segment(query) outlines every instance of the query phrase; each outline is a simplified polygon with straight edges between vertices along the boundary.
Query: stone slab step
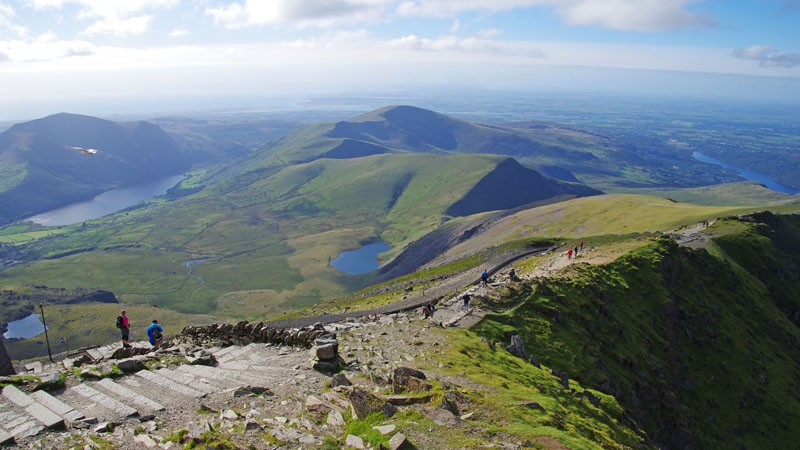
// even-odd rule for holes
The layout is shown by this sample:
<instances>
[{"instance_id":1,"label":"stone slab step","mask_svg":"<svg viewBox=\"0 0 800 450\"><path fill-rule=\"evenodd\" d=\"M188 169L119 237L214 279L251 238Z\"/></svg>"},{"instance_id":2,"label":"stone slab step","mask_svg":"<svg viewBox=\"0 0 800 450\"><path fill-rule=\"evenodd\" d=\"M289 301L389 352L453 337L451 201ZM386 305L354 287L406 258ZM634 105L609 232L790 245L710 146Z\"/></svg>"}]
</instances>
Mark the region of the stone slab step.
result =
<instances>
[{"instance_id":1,"label":"stone slab step","mask_svg":"<svg viewBox=\"0 0 800 450\"><path fill-rule=\"evenodd\" d=\"M193 366L183 365L178 367L178 370L184 371L204 378L208 378L214 380L223 381L228 380L234 382L238 382L240 386L247 385L259 385L265 387L276 382L257 373L249 372L244 372L216 367L204 366Z\"/></svg>"},{"instance_id":2,"label":"stone slab step","mask_svg":"<svg viewBox=\"0 0 800 450\"><path fill-rule=\"evenodd\" d=\"M9 385L3 388L3 396L10 400L11 402L24 409L29 415L33 417L48 429L64 426L64 419L12 385Z\"/></svg>"},{"instance_id":3,"label":"stone slab step","mask_svg":"<svg viewBox=\"0 0 800 450\"><path fill-rule=\"evenodd\" d=\"M217 357L217 361L221 363L224 362L229 361L240 358L254 351L257 344L249 344L242 347L234 347L235 349L221 356Z\"/></svg>"},{"instance_id":4,"label":"stone slab step","mask_svg":"<svg viewBox=\"0 0 800 450\"><path fill-rule=\"evenodd\" d=\"M116 396L136 405L141 408L140 412L155 412L164 410L166 408L159 403L148 398L112 381L111 379L106 378L99 380L96 384Z\"/></svg>"},{"instance_id":5,"label":"stone slab step","mask_svg":"<svg viewBox=\"0 0 800 450\"><path fill-rule=\"evenodd\" d=\"M172 380L163 376L147 370L143 370L136 373L136 375L162 387L166 388L179 393L185 395L195 398L199 398L206 395L202 392L190 387Z\"/></svg>"},{"instance_id":6,"label":"stone slab step","mask_svg":"<svg viewBox=\"0 0 800 450\"><path fill-rule=\"evenodd\" d=\"M43 366L41 362L37 361L31 363L25 364L25 368L28 372L32 372L35 374L41 373L43 368Z\"/></svg>"},{"instance_id":7,"label":"stone slab step","mask_svg":"<svg viewBox=\"0 0 800 450\"><path fill-rule=\"evenodd\" d=\"M76 410L71 406L54 397L46 392L40 390L32 393L31 397L49 409L63 418L68 422L74 422L84 418L84 414Z\"/></svg>"},{"instance_id":8,"label":"stone slab step","mask_svg":"<svg viewBox=\"0 0 800 450\"><path fill-rule=\"evenodd\" d=\"M137 410L115 399L100 392L86 384L79 384L69 389L88 399L99 404L105 408L122 417L130 417L138 414Z\"/></svg>"},{"instance_id":9,"label":"stone slab step","mask_svg":"<svg viewBox=\"0 0 800 450\"><path fill-rule=\"evenodd\" d=\"M96 361L100 360L104 358L104 354L98 349L90 349L86 350L86 352L92 359L92 360Z\"/></svg>"},{"instance_id":10,"label":"stone slab step","mask_svg":"<svg viewBox=\"0 0 800 450\"><path fill-rule=\"evenodd\" d=\"M4 430L16 438L22 438L35 435L44 430L44 426L38 421L22 410L16 409L10 404L0 402L0 423Z\"/></svg>"},{"instance_id":11,"label":"stone slab step","mask_svg":"<svg viewBox=\"0 0 800 450\"><path fill-rule=\"evenodd\" d=\"M195 376L186 372L181 372L165 368L161 368L156 371L156 373L172 380L178 383L184 384L203 392L206 394L212 394L224 390L225 388L210 383L204 379ZM219 385L223 383L218 381Z\"/></svg>"},{"instance_id":12,"label":"stone slab step","mask_svg":"<svg viewBox=\"0 0 800 450\"><path fill-rule=\"evenodd\" d=\"M211 353L218 359L239 348L238 346L230 346L226 347L223 347Z\"/></svg>"},{"instance_id":13,"label":"stone slab step","mask_svg":"<svg viewBox=\"0 0 800 450\"><path fill-rule=\"evenodd\" d=\"M3 429L0 429L0 446L10 445L15 443L15 440L12 434Z\"/></svg>"}]
</instances>

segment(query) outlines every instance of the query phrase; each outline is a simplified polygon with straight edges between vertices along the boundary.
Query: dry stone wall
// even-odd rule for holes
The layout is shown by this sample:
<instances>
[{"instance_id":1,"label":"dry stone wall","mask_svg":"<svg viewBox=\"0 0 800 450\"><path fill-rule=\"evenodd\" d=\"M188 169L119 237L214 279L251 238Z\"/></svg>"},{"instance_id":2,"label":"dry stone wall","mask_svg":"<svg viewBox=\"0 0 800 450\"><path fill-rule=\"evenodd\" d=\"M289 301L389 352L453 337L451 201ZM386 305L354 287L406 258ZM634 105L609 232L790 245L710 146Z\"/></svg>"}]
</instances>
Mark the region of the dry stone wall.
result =
<instances>
[{"instance_id":1,"label":"dry stone wall","mask_svg":"<svg viewBox=\"0 0 800 450\"><path fill-rule=\"evenodd\" d=\"M246 345L250 343L269 343L296 347L313 348L317 339L327 338L336 339L335 333L325 330L321 323L301 328L276 328L262 322L254 322L242 321L236 324L215 324L204 326L186 326L176 339L203 346L215 346Z\"/></svg>"}]
</instances>

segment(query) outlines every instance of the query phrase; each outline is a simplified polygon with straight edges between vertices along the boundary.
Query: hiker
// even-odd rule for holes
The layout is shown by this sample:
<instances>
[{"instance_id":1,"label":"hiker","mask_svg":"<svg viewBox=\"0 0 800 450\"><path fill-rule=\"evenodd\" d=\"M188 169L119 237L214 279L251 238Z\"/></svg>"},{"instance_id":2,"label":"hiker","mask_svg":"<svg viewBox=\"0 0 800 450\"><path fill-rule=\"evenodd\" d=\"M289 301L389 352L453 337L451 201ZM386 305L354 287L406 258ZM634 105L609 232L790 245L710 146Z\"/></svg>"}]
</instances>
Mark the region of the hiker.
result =
<instances>
[{"instance_id":1,"label":"hiker","mask_svg":"<svg viewBox=\"0 0 800 450\"><path fill-rule=\"evenodd\" d=\"M423 306L422 311L423 315L423 319L430 318L428 317L432 318L434 314L435 310L435 306L434 306L433 302L428 302L427 304Z\"/></svg>"},{"instance_id":2,"label":"hiker","mask_svg":"<svg viewBox=\"0 0 800 450\"><path fill-rule=\"evenodd\" d=\"M462 297L463 303L463 310L465 311L469 311L469 303L471 298L468 292L465 292Z\"/></svg>"},{"instance_id":3,"label":"hiker","mask_svg":"<svg viewBox=\"0 0 800 450\"><path fill-rule=\"evenodd\" d=\"M487 286L488 285L488 281L489 275L487 271L485 269L481 275L481 282L483 286Z\"/></svg>"},{"instance_id":4,"label":"hiker","mask_svg":"<svg viewBox=\"0 0 800 450\"><path fill-rule=\"evenodd\" d=\"M510 281L517 281L518 279L516 273L515 268L512 267L509 272L508 275Z\"/></svg>"},{"instance_id":5,"label":"hiker","mask_svg":"<svg viewBox=\"0 0 800 450\"><path fill-rule=\"evenodd\" d=\"M125 310L121 310L121 315L117 316L116 321L116 327L120 329L122 338L123 348L131 348L131 345L129 343L130 323Z\"/></svg>"},{"instance_id":6,"label":"hiker","mask_svg":"<svg viewBox=\"0 0 800 450\"><path fill-rule=\"evenodd\" d=\"M577 258L578 252L578 247L577 244L574 248L574 253Z\"/></svg>"},{"instance_id":7,"label":"hiker","mask_svg":"<svg viewBox=\"0 0 800 450\"><path fill-rule=\"evenodd\" d=\"M581 239L579 246L580 244L580 250L583 251L584 243L583 239L582 241Z\"/></svg>"},{"instance_id":8,"label":"hiker","mask_svg":"<svg viewBox=\"0 0 800 450\"><path fill-rule=\"evenodd\" d=\"M154 349L159 349L163 340L163 328L159 325L157 320L155 318L147 329L147 333L150 342Z\"/></svg>"},{"instance_id":9,"label":"hiker","mask_svg":"<svg viewBox=\"0 0 800 450\"><path fill-rule=\"evenodd\" d=\"M569 259L573 258L572 257L572 252L573 252L572 248L569 248L567 252L568 258Z\"/></svg>"}]
</instances>

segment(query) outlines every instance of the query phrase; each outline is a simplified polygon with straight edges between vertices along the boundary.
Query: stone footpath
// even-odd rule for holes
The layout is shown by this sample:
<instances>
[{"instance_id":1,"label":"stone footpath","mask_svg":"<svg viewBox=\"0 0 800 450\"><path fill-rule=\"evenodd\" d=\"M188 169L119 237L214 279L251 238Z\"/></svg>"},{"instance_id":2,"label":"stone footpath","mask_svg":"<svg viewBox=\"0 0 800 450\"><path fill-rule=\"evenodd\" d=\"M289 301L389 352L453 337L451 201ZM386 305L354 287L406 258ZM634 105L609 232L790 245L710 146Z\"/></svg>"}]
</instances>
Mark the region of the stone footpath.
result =
<instances>
[{"instance_id":1,"label":"stone footpath","mask_svg":"<svg viewBox=\"0 0 800 450\"><path fill-rule=\"evenodd\" d=\"M188 344L178 344L168 349L150 352L147 343L137 343L129 353L147 353L123 359L111 359L115 353L120 354L119 344L88 350L85 356L64 361L66 368L53 365L43 367L37 375L42 381L58 377L55 373L69 371L91 377L97 372L98 379L68 378L66 386L53 390L24 391L13 385L4 386L0 399L0 445L9 446L16 444L24 448L58 448L36 444L44 441L39 434L64 435L80 430L99 433L113 430L114 426L129 422L152 428L155 419L188 413L192 417L203 402L223 400L242 393L267 392L274 390L290 393L301 384L322 386L329 377L311 370L309 353L306 349L266 344L255 344L201 349ZM126 447L124 443L114 448L143 448L156 446L138 444ZM188 364L189 361L209 363L215 361L217 365Z\"/></svg>"}]
</instances>

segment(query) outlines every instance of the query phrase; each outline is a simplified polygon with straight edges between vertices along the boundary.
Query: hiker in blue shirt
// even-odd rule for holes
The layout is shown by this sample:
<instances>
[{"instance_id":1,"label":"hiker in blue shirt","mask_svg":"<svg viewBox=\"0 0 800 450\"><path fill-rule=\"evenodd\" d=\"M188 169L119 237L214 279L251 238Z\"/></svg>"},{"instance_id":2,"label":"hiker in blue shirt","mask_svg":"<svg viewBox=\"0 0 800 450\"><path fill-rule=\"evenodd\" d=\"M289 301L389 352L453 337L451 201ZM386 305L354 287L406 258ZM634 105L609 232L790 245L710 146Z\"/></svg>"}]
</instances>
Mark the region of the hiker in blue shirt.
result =
<instances>
[{"instance_id":1,"label":"hiker in blue shirt","mask_svg":"<svg viewBox=\"0 0 800 450\"><path fill-rule=\"evenodd\" d=\"M482 274L481 275L481 283L485 286L489 285L488 284L488 280L489 276L488 272L484 270Z\"/></svg>"},{"instance_id":2,"label":"hiker in blue shirt","mask_svg":"<svg viewBox=\"0 0 800 450\"><path fill-rule=\"evenodd\" d=\"M147 333L150 342L154 349L158 349L163 341L163 328L159 325L157 320L154 319L147 329Z\"/></svg>"}]
</instances>

